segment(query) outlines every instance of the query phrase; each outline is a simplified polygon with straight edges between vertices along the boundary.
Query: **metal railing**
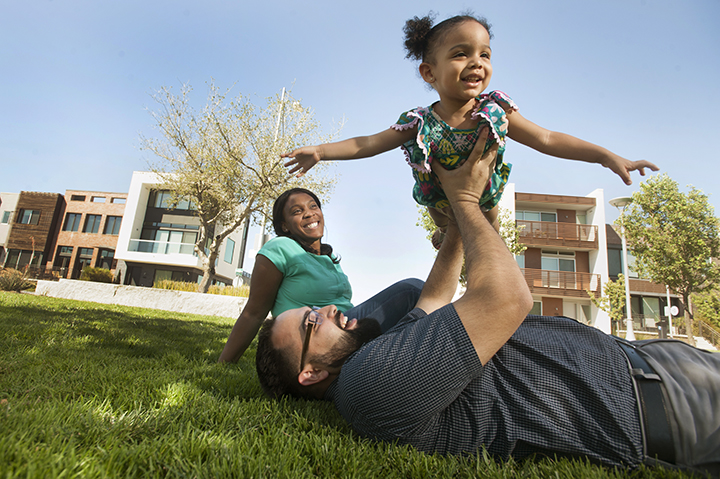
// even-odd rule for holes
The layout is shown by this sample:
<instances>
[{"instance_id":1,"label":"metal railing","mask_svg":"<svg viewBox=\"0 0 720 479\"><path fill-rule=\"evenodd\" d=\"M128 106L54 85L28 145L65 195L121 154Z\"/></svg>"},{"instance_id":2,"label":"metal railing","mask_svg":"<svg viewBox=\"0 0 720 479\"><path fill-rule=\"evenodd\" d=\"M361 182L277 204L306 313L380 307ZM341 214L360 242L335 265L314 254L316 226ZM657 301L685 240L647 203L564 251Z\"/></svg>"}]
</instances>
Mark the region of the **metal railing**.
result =
<instances>
[{"instance_id":1,"label":"metal railing","mask_svg":"<svg viewBox=\"0 0 720 479\"><path fill-rule=\"evenodd\" d=\"M571 223L566 223L520 220L516 220L516 224L520 231L521 243L523 239L532 244L538 244L554 246L577 247L585 247L593 249L597 249L598 245L598 227L595 225L586 225Z\"/></svg>"},{"instance_id":2,"label":"metal railing","mask_svg":"<svg viewBox=\"0 0 720 479\"><path fill-rule=\"evenodd\" d=\"M531 292L543 292L565 296L583 297L587 297L586 289L598 295L600 294L600 275L589 273L571 272L544 270L525 268L521 269Z\"/></svg>"}]
</instances>

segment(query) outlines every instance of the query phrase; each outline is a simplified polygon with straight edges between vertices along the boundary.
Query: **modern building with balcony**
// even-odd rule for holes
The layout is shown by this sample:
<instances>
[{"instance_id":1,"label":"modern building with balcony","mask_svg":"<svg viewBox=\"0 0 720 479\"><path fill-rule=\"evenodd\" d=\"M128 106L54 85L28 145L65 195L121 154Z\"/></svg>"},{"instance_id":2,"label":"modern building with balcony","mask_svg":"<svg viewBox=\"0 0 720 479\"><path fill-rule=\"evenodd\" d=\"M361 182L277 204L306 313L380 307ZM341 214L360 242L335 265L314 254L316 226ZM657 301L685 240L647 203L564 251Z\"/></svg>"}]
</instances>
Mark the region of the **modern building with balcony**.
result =
<instances>
[{"instance_id":1,"label":"modern building with balcony","mask_svg":"<svg viewBox=\"0 0 720 479\"><path fill-rule=\"evenodd\" d=\"M127 193L118 193L91 191L67 190L65 194L63 218L56 240L53 254L48 261L56 275L63 278L77 279L85 266L106 268L114 272L116 265L114 257L118 236L122 221L127 197Z\"/></svg>"},{"instance_id":2,"label":"modern building with balcony","mask_svg":"<svg viewBox=\"0 0 720 479\"><path fill-rule=\"evenodd\" d=\"M608 279L608 266L605 221L605 203L603 191L599 189L583 197L515 192L515 184L508 184L500 204L501 208L510 211L520 229L520 240L527 248L522 255L516 257L534 299L532 314L570 317L609 333L611 329L610 318L606 313L593 305L588 294L601 295L602 286Z\"/></svg>"},{"instance_id":3,"label":"modern building with balcony","mask_svg":"<svg viewBox=\"0 0 720 479\"><path fill-rule=\"evenodd\" d=\"M189 282L200 282L203 273L201 261L193 249L199 233L200 221L191 202L185 201L172 208L170 204L171 192L160 188L161 180L155 173L137 171L133 173L122 223L119 233L115 257L118 261L118 272L121 284L143 286L152 286L155 282L165 279ZM248 226L247 221L244 226L231 233L221 245L216 265L215 282L231 285L244 255L244 243Z\"/></svg>"}]
</instances>

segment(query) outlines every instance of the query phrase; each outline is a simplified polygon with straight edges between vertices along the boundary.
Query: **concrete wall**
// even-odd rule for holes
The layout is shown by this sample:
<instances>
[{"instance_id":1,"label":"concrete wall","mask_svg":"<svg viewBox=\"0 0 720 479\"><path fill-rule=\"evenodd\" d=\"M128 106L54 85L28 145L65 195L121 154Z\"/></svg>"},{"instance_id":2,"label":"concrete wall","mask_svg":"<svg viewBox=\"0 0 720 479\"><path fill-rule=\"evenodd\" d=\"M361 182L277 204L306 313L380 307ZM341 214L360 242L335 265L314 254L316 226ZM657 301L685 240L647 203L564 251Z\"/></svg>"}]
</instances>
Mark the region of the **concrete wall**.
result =
<instances>
[{"instance_id":1,"label":"concrete wall","mask_svg":"<svg viewBox=\"0 0 720 479\"><path fill-rule=\"evenodd\" d=\"M71 299L126 306L132 306L177 312L234 318L238 317L248 298L240 297L186 292L83 281L61 279L59 282L39 280L35 294L60 298Z\"/></svg>"}]
</instances>

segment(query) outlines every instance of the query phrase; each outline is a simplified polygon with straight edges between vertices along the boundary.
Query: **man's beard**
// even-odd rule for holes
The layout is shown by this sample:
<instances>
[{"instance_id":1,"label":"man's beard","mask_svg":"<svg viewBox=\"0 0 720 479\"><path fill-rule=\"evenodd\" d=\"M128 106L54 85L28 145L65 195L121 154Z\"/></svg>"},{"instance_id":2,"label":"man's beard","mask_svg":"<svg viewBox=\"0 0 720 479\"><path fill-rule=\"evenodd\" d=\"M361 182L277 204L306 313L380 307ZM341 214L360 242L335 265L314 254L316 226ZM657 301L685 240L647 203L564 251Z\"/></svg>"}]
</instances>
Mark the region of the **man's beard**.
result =
<instances>
[{"instance_id":1,"label":"man's beard","mask_svg":"<svg viewBox=\"0 0 720 479\"><path fill-rule=\"evenodd\" d=\"M341 367L347 358L356 351L364 344L376 338L382 334L381 326L378 321L372 318L364 318L357 321L357 326L353 329L349 330L345 330L343 335L337 344L333 346L329 352L317 358L317 361L321 364L325 364L333 368Z\"/></svg>"}]
</instances>

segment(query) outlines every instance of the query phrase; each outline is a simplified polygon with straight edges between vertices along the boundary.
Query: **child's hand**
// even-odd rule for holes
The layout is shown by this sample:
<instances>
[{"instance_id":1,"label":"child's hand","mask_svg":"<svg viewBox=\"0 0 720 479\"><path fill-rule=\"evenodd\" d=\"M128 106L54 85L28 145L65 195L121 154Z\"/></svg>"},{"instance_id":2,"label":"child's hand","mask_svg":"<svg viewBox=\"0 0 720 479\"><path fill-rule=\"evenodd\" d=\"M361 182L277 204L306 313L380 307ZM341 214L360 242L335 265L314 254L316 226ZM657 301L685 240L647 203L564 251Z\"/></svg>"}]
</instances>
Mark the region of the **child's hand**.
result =
<instances>
[{"instance_id":1,"label":"child's hand","mask_svg":"<svg viewBox=\"0 0 720 479\"><path fill-rule=\"evenodd\" d=\"M600 163L604 166L610 169L620 176L626 185L631 185L632 183L630 172L638 170L641 176L645 176L645 167L653 171L658 171L659 169L656 165L648 161L644 160L631 161L617 155L611 153Z\"/></svg>"},{"instance_id":2,"label":"child's hand","mask_svg":"<svg viewBox=\"0 0 720 479\"><path fill-rule=\"evenodd\" d=\"M301 177L321 160L320 149L316 146L309 146L300 148L288 153L280 154L281 158L292 158L283 165L286 167L292 167L289 172L291 175L297 172L297 177Z\"/></svg>"}]
</instances>

